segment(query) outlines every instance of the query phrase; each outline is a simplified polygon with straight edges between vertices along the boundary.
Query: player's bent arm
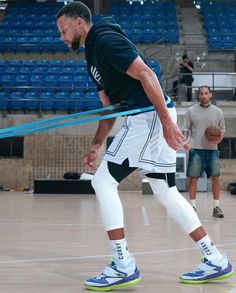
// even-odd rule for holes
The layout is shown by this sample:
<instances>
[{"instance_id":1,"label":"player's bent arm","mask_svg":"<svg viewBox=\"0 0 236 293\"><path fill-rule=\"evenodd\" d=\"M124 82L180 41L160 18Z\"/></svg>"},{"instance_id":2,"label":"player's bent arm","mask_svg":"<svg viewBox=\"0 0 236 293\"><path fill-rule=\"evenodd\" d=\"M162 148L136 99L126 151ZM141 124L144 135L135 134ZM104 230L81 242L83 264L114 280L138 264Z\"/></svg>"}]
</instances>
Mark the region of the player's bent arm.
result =
<instances>
[{"instance_id":1,"label":"player's bent arm","mask_svg":"<svg viewBox=\"0 0 236 293\"><path fill-rule=\"evenodd\" d=\"M137 57L129 67L126 73L132 77L140 81L149 99L156 109L161 120L163 123L166 119L168 123L171 119L167 110L162 90L158 80L155 74L143 61L140 57Z\"/></svg>"},{"instance_id":2,"label":"player's bent arm","mask_svg":"<svg viewBox=\"0 0 236 293\"><path fill-rule=\"evenodd\" d=\"M112 119L101 120L99 121L96 133L92 142L92 146L98 148L96 149L100 149L101 146L107 137L109 133L115 124L116 118L110 118ZM101 90L103 91L99 91L99 97L102 103L103 107L107 107L110 106L110 102L109 99L106 94L105 91ZM104 113L108 114L107 112Z\"/></svg>"},{"instance_id":3,"label":"player's bent arm","mask_svg":"<svg viewBox=\"0 0 236 293\"><path fill-rule=\"evenodd\" d=\"M83 157L83 162L85 167L91 172L95 172L96 170L96 162L99 150L101 149L101 147L107 136L111 130L115 122L115 118L110 118L112 119L103 120L99 121L99 122L96 133L93 139L92 144L90 148L88 153ZM106 107L110 105L110 104L109 100L104 91L100 91L99 93L99 97L104 107Z\"/></svg>"},{"instance_id":4,"label":"player's bent arm","mask_svg":"<svg viewBox=\"0 0 236 293\"><path fill-rule=\"evenodd\" d=\"M147 96L156 109L157 112L162 124L163 128L163 133L165 138L168 145L175 150L181 147L185 144L185 139L178 127L172 120L170 116L166 105L161 87L157 78L154 72L144 63L142 59L138 56L131 64L128 68L126 72L128 75L140 81Z\"/></svg>"}]
</instances>

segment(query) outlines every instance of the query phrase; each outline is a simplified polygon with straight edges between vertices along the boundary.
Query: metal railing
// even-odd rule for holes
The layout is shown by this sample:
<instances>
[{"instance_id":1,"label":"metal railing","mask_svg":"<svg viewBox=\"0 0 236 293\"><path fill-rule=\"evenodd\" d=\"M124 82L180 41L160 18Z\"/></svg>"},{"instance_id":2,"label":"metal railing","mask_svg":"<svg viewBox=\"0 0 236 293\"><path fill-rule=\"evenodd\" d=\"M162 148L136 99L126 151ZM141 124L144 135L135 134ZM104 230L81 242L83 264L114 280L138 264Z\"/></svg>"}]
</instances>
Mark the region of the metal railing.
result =
<instances>
[{"instance_id":1,"label":"metal railing","mask_svg":"<svg viewBox=\"0 0 236 293\"><path fill-rule=\"evenodd\" d=\"M186 88L191 88L195 95L193 99L197 99L197 92L199 87L205 85L209 86L213 93L213 102L216 104L217 100L236 101L236 73L227 73L203 72L201 73L196 73L192 74L194 78L194 82L190 85L185 85ZM175 97L178 104L180 104L186 100L183 96L179 96L178 93L180 88L184 83L179 82L183 76L192 75L190 74L181 74L181 76L177 74L167 78L162 81L163 88L166 93L173 97L173 92L177 91L176 97ZM217 98L217 92L222 92L226 93L227 90L229 95L228 94L227 98L222 96L222 98ZM177 80L178 82L176 88L173 88L173 82ZM225 78L220 78L223 76Z\"/></svg>"}]
</instances>

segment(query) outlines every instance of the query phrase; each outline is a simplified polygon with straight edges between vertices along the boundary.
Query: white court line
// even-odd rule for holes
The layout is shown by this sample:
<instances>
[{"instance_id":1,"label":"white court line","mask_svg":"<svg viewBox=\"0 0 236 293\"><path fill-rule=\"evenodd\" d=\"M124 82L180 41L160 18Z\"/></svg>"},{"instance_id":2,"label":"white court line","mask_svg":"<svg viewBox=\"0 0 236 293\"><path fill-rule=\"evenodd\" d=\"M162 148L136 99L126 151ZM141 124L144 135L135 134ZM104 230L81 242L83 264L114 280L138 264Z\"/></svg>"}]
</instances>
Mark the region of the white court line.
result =
<instances>
[{"instance_id":1,"label":"white court line","mask_svg":"<svg viewBox=\"0 0 236 293\"><path fill-rule=\"evenodd\" d=\"M142 212L144 223L144 225L149 226L150 224L150 223L147 211L145 207L143 205L142 207Z\"/></svg>"},{"instance_id":2,"label":"white court line","mask_svg":"<svg viewBox=\"0 0 236 293\"><path fill-rule=\"evenodd\" d=\"M6 225L21 226L30 226L66 226L70 227L73 226L77 227L90 226L94 227L95 226L99 226L104 227L103 223L82 223L20 223L10 222L6 222L4 223L0 223L0 227L1 225L6 226ZM130 227L136 227L143 226L143 224L128 224L125 226ZM166 220L165 219L161 219L160 221L159 219L159 223L166 222ZM147 221L146 225L150 225L150 223L147 216L147 219L144 221Z\"/></svg>"},{"instance_id":3,"label":"white court line","mask_svg":"<svg viewBox=\"0 0 236 293\"><path fill-rule=\"evenodd\" d=\"M29 259L15 260L0 260L0 265L3 264L10 264L23 263L42 262L61 261L78 260L82 260L94 258L98 258L111 257L111 255L92 255L90 256L81 256L69 257L49 258ZM145 252L136 253L132 253L132 255L143 255L156 254L169 253L173 253L181 251L185 251L196 250L200 248L194 247L192 248L182 248L174 249L160 250ZM217 247L234 246L236 245L236 243L225 243L227 244L222 244L216 245Z\"/></svg>"},{"instance_id":4,"label":"white court line","mask_svg":"<svg viewBox=\"0 0 236 293\"><path fill-rule=\"evenodd\" d=\"M103 226L101 222L101 224L91 223L85 223L87 224L81 223L22 223L10 222L6 222L4 223L0 223L0 225L6 226L6 225L23 226L93 226Z\"/></svg>"}]
</instances>

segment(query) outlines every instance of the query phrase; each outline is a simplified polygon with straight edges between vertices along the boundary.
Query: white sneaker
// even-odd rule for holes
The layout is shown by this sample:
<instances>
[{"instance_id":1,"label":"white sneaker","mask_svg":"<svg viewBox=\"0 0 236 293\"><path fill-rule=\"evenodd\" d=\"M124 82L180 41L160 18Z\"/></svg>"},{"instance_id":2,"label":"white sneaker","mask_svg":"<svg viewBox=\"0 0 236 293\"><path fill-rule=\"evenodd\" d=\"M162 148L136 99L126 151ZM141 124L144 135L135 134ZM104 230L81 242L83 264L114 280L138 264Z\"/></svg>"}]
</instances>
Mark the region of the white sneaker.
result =
<instances>
[{"instance_id":1,"label":"white sneaker","mask_svg":"<svg viewBox=\"0 0 236 293\"><path fill-rule=\"evenodd\" d=\"M180 281L184 283L193 284L199 284L206 283L210 281L218 280L222 280L228 278L232 276L234 272L233 271L232 266L229 262L226 256L223 256L221 260L220 261L212 262L206 259L207 258L202 258L202 263L198 266L196 270L192 272L182 274L180 277Z\"/></svg>"},{"instance_id":2,"label":"white sneaker","mask_svg":"<svg viewBox=\"0 0 236 293\"><path fill-rule=\"evenodd\" d=\"M93 278L86 280L84 283L85 288L90 290L97 291L108 291L119 288L128 286L135 285L140 282L140 273L134 261L131 263L129 267L125 268L118 268L113 259L109 265L107 265L107 266L101 274Z\"/></svg>"}]
</instances>

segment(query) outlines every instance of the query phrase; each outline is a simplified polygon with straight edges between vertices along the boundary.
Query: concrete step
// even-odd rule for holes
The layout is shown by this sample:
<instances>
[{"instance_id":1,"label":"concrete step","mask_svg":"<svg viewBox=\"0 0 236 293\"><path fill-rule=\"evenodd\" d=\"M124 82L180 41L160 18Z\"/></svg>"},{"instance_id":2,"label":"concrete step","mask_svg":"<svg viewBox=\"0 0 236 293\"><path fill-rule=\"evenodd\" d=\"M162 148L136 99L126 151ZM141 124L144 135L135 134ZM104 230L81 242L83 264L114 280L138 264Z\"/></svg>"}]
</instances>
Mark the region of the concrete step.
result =
<instances>
[{"instance_id":1,"label":"concrete step","mask_svg":"<svg viewBox=\"0 0 236 293\"><path fill-rule=\"evenodd\" d=\"M191 28L183 26L182 28L184 32L188 33L189 31L190 33L193 32L199 33L199 34L204 32L204 28L203 30L202 26L196 27Z\"/></svg>"}]
</instances>

